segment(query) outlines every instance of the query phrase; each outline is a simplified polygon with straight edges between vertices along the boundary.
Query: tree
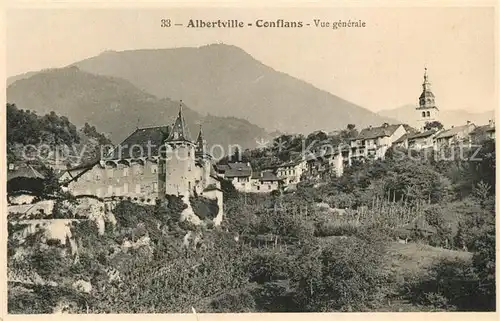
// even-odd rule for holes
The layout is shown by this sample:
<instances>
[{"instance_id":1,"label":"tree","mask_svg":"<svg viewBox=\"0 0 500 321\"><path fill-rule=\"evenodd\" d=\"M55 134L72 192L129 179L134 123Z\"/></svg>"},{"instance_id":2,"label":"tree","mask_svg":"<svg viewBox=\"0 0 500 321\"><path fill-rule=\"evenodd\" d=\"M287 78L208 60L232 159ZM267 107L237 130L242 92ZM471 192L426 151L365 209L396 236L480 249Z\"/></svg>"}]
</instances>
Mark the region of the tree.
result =
<instances>
[{"instance_id":1,"label":"tree","mask_svg":"<svg viewBox=\"0 0 500 321\"><path fill-rule=\"evenodd\" d=\"M431 122L427 122L424 126L424 130L426 130L426 131L434 129L439 130L443 129L445 127L438 121L433 121Z\"/></svg>"},{"instance_id":2,"label":"tree","mask_svg":"<svg viewBox=\"0 0 500 321\"><path fill-rule=\"evenodd\" d=\"M382 265L385 256L384 247L381 243L373 242L354 237L336 241L319 249L313 247L308 249L306 253L300 253L297 259L299 260L294 279L294 285L298 302L302 302L307 306L301 307L303 311L325 312L332 311L361 311L373 305L378 303L383 286L387 281L387 275Z\"/></svg>"}]
</instances>

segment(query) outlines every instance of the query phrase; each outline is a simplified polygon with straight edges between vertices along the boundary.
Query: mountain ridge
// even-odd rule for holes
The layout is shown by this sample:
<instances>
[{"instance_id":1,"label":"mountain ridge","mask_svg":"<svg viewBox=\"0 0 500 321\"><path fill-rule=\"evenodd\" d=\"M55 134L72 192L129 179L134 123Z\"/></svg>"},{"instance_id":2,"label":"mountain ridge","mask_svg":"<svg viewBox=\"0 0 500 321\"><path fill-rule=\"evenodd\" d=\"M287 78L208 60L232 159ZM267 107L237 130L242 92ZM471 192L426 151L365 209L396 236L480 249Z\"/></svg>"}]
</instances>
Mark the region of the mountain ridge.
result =
<instances>
[{"instance_id":1,"label":"mountain ridge","mask_svg":"<svg viewBox=\"0 0 500 321\"><path fill-rule=\"evenodd\" d=\"M40 114L44 114L53 111L72 119L76 125L81 126L86 122L97 127L97 131L110 133L113 143L119 143L138 127L171 126L181 103L167 98L160 99L135 87L132 83L116 77L96 75L81 70L74 66L69 67L46 70L35 74L28 78L15 81L7 89L7 102L16 104L19 108L33 110ZM254 147L258 138L268 139L269 135L265 130L246 121L235 117L219 117L211 115L204 116L194 111L183 103L183 112L191 133L197 133L199 123L203 123L204 133L209 144L218 144L225 146L232 144L238 144L246 148Z\"/></svg>"},{"instance_id":2,"label":"mountain ridge","mask_svg":"<svg viewBox=\"0 0 500 321\"><path fill-rule=\"evenodd\" d=\"M386 122L395 122L389 117L383 117L364 108L316 87L304 81L272 68L255 59L241 48L232 45L218 44L211 44L198 47L191 47L156 49L145 49L105 52L100 55L72 63L81 69L91 73L114 76L128 80L139 88L160 98L164 97L181 98L195 110L201 113L210 113L216 116L233 116L247 120L269 131L308 133L319 129L328 131L345 128L349 123L355 123L359 126L377 125Z\"/></svg>"},{"instance_id":3,"label":"mountain ridge","mask_svg":"<svg viewBox=\"0 0 500 321\"><path fill-rule=\"evenodd\" d=\"M495 119L494 110L479 112L472 112L461 109L454 110L440 109L439 112L439 121L447 128L454 126L462 125L469 121L477 125L487 124L490 119ZM396 108L384 110L378 112L379 114L387 116L387 115L391 115L399 121L407 123L414 126L416 125L416 120L417 112L415 111L416 105L412 104L407 104Z\"/></svg>"}]
</instances>

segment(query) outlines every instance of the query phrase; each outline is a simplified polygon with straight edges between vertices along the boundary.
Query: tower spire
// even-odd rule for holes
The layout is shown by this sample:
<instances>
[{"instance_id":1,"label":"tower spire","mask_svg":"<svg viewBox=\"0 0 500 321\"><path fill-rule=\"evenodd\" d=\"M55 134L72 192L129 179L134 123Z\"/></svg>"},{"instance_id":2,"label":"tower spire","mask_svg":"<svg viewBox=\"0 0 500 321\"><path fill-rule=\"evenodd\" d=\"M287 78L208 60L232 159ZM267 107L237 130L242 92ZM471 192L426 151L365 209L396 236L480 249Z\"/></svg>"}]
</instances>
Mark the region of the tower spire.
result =
<instances>
[{"instance_id":1,"label":"tower spire","mask_svg":"<svg viewBox=\"0 0 500 321\"><path fill-rule=\"evenodd\" d=\"M199 128L199 133L196 142L196 155L199 156L204 156L206 153L206 141L204 137L203 132L202 124L200 121Z\"/></svg>"},{"instance_id":2,"label":"tower spire","mask_svg":"<svg viewBox=\"0 0 500 321\"><path fill-rule=\"evenodd\" d=\"M435 107L435 97L431 90L431 85L428 78L427 67L425 67L424 70L424 80L422 84L422 92L419 98L419 108L431 108Z\"/></svg>"},{"instance_id":3,"label":"tower spire","mask_svg":"<svg viewBox=\"0 0 500 321\"><path fill-rule=\"evenodd\" d=\"M167 141L186 141L191 142L191 138L188 127L187 128L186 123L183 116L183 104L181 99L180 103L178 115L172 127L172 129L168 138L167 137Z\"/></svg>"}]
</instances>

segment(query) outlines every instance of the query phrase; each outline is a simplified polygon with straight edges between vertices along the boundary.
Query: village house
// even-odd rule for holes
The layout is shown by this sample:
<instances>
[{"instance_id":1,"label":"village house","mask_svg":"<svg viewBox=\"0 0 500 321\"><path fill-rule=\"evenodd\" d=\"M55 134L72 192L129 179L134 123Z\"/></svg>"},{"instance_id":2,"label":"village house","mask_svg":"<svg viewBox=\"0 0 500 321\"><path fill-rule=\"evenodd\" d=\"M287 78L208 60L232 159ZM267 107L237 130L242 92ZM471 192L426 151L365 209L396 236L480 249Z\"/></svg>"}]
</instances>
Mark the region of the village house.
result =
<instances>
[{"instance_id":1,"label":"village house","mask_svg":"<svg viewBox=\"0 0 500 321\"><path fill-rule=\"evenodd\" d=\"M237 190L243 192L251 192L252 189L251 184L252 172L253 174L252 168L249 163L245 162L233 162L235 163L221 164L216 165L216 171L219 176L220 177L229 181L230 181Z\"/></svg>"},{"instance_id":2,"label":"village house","mask_svg":"<svg viewBox=\"0 0 500 321\"><path fill-rule=\"evenodd\" d=\"M434 139L440 131L433 129L434 130L429 130L412 134L406 134L404 135L393 143L394 146L402 147L406 149L419 150L429 148L433 148L434 144Z\"/></svg>"},{"instance_id":3,"label":"village house","mask_svg":"<svg viewBox=\"0 0 500 321\"><path fill-rule=\"evenodd\" d=\"M332 175L339 177L343 175L344 167L350 165L350 160L349 156L350 150L348 147L336 146L335 148L325 145L306 156L307 175L312 178L321 179L327 178L327 176Z\"/></svg>"},{"instance_id":4,"label":"village house","mask_svg":"<svg viewBox=\"0 0 500 321\"><path fill-rule=\"evenodd\" d=\"M376 127L371 126L362 130L357 137L351 140L351 158L355 160L376 159L383 159L387 151L393 144L397 140L407 133L404 124L397 124L391 125L385 122L382 126Z\"/></svg>"},{"instance_id":5,"label":"village house","mask_svg":"<svg viewBox=\"0 0 500 321\"><path fill-rule=\"evenodd\" d=\"M183 116L181 106L179 113L170 131L165 126L160 126L145 128L138 128L109 154L98 162L69 169L61 176L60 181L74 195L90 195L102 198L127 198L153 204L157 199L164 199L166 195L202 195L206 190L210 194L217 194L217 197L222 198L222 193L215 173L212 168L212 157L206 153L206 145L201 128L196 142L191 141L190 135Z\"/></svg>"},{"instance_id":6,"label":"village house","mask_svg":"<svg viewBox=\"0 0 500 321\"><path fill-rule=\"evenodd\" d=\"M229 181L232 183L236 190L246 193L267 193L279 189L283 179L277 176L272 169L268 169L258 172L254 172L249 162L234 162L233 163L223 164L219 164L214 167L217 174L220 177Z\"/></svg>"},{"instance_id":7,"label":"village house","mask_svg":"<svg viewBox=\"0 0 500 321\"><path fill-rule=\"evenodd\" d=\"M467 124L460 126L453 126L450 129L442 131L435 136L434 145L434 149L438 150L444 147L455 145L470 145L471 142L470 137L470 133L477 127L469 121L467 121Z\"/></svg>"},{"instance_id":8,"label":"village house","mask_svg":"<svg viewBox=\"0 0 500 321\"><path fill-rule=\"evenodd\" d=\"M282 183L282 179L277 176L273 171L268 170L264 170L260 172L253 172L251 182L251 191L249 192L256 193L268 193L279 190Z\"/></svg>"},{"instance_id":9,"label":"village house","mask_svg":"<svg viewBox=\"0 0 500 321\"><path fill-rule=\"evenodd\" d=\"M495 140L495 123L493 120L489 120L489 124L476 127L470 134L471 138L471 142L478 143L485 139L490 139Z\"/></svg>"},{"instance_id":10,"label":"village house","mask_svg":"<svg viewBox=\"0 0 500 321\"><path fill-rule=\"evenodd\" d=\"M303 174L307 171L307 165L305 160L302 156L298 159L293 161L286 162L282 164L268 168L273 170L278 178L282 180L284 185L295 184L299 183Z\"/></svg>"}]
</instances>

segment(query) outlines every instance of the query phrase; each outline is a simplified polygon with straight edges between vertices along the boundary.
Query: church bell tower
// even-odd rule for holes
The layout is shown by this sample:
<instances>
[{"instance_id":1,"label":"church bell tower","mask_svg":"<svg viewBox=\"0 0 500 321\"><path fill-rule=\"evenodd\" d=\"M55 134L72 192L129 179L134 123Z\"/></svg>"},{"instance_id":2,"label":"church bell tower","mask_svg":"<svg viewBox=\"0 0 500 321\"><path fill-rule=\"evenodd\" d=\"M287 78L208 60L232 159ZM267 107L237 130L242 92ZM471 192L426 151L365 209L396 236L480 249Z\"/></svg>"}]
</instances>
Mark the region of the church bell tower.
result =
<instances>
[{"instance_id":1,"label":"church bell tower","mask_svg":"<svg viewBox=\"0 0 500 321\"><path fill-rule=\"evenodd\" d=\"M424 75L424 80L422 86L423 87L422 92L419 98L419 104L416 109L418 130L424 131L424 127L427 123L437 121L439 120L439 110L435 103L435 97L431 89L431 85L428 79L427 68L425 68Z\"/></svg>"}]
</instances>

